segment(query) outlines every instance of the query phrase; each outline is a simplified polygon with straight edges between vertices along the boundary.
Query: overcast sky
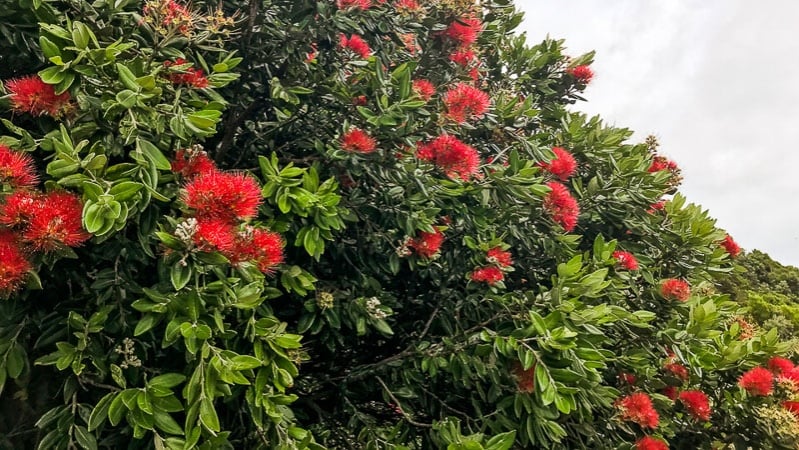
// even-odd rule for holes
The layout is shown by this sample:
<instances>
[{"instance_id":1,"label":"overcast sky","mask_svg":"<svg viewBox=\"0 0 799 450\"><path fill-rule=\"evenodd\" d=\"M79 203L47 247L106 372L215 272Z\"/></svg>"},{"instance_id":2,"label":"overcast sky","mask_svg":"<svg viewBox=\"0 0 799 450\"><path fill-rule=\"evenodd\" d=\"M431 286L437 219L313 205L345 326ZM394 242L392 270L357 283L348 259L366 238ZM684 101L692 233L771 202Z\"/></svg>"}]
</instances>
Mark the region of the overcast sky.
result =
<instances>
[{"instance_id":1,"label":"overcast sky","mask_svg":"<svg viewBox=\"0 0 799 450\"><path fill-rule=\"evenodd\" d=\"M574 109L602 116L608 124L635 129L634 140L642 140L648 134L655 134L661 143L660 152L678 163L685 178L681 190L691 202L702 204L745 250L761 249L782 263L799 266L799 77L799 1L791 0L659 0L517 0L516 5L525 12L525 20L520 29L527 32L529 42L535 43L547 36L565 39L569 54L576 55L596 49L595 77L585 94L588 101L575 105Z\"/></svg>"}]
</instances>

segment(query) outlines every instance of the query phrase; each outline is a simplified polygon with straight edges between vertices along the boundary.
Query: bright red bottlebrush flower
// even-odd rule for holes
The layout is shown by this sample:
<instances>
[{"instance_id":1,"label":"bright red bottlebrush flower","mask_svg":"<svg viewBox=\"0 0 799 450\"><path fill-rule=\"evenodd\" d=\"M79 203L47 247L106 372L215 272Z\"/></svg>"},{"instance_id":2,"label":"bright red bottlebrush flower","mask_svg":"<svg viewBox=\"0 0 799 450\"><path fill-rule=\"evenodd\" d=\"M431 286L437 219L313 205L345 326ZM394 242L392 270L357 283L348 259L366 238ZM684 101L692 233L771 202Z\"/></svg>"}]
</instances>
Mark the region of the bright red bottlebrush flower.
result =
<instances>
[{"instance_id":1,"label":"bright red bottlebrush flower","mask_svg":"<svg viewBox=\"0 0 799 450\"><path fill-rule=\"evenodd\" d=\"M552 190L544 196L543 207L550 215L554 221L562 226L567 232L571 232L575 228L578 218L580 210L577 201L571 194L566 186L557 182L550 182L546 185Z\"/></svg>"},{"instance_id":2,"label":"bright red bottlebrush flower","mask_svg":"<svg viewBox=\"0 0 799 450\"><path fill-rule=\"evenodd\" d=\"M82 228L82 214L83 206L80 199L77 195L62 191L54 191L43 195L23 234L23 240L29 244L34 250L46 252L55 250L65 247L74 247L80 245L92 236Z\"/></svg>"},{"instance_id":3,"label":"bright red bottlebrush flower","mask_svg":"<svg viewBox=\"0 0 799 450\"><path fill-rule=\"evenodd\" d=\"M261 190L255 178L244 173L212 171L200 175L190 180L185 186L183 200L188 207L194 209L198 218L216 218L231 221L238 220L247 220L255 216L261 201Z\"/></svg>"},{"instance_id":4,"label":"bright red bottlebrush flower","mask_svg":"<svg viewBox=\"0 0 799 450\"><path fill-rule=\"evenodd\" d=\"M4 145L0 144L0 184L7 184L14 188L25 187L31 187L37 184L38 180L33 160L28 154L12 150Z\"/></svg>"},{"instance_id":5,"label":"bright red bottlebrush flower","mask_svg":"<svg viewBox=\"0 0 799 450\"><path fill-rule=\"evenodd\" d=\"M627 372L623 372L618 375L618 377L619 381L623 384L630 385L632 386L636 383L637 379L635 375L631 373Z\"/></svg>"},{"instance_id":6,"label":"bright red bottlebrush flower","mask_svg":"<svg viewBox=\"0 0 799 450\"><path fill-rule=\"evenodd\" d=\"M490 100L488 94L466 83L458 83L444 95L443 100L447 110L446 116L458 123L462 123L472 119L481 117L488 108Z\"/></svg>"},{"instance_id":7,"label":"bright red bottlebrush flower","mask_svg":"<svg viewBox=\"0 0 799 450\"><path fill-rule=\"evenodd\" d=\"M493 247L487 251L486 257L488 262L490 263L499 265L501 267L510 267L513 263L511 253L507 251L502 250L501 247Z\"/></svg>"},{"instance_id":8,"label":"bright red bottlebrush flower","mask_svg":"<svg viewBox=\"0 0 799 450\"><path fill-rule=\"evenodd\" d=\"M439 251L444 239L444 235L439 229L434 227L435 232L426 232L420 231L418 237L409 241L408 246L409 247L414 249L418 255L426 258L430 258L436 255Z\"/></svg>"},{"instance_id":9,"label":"bright red bottlebrush flower","mask_svg":"<svg viewBox=\"0 0 799 450\"><path fill-rule=\"evenodd\" d=\"M658 172L664 170L675 171L679 169L676 163L662 156L655 156L648 170L649 174L650 173Z\"/></svg>"},{"instance_id":10,"label":"bright red bottlebrush flower","mask_svg":"<svg viewBox=\"0 0 799 450\"><path fill-rule=\"evenodd\" d=\"M623 251L614 251L612 256L616 261L619 266L627 270L638 270L639 266L637 260L633 254L629 252Z\"/></svg>"},{"instance_id":11,"label":"bright red bottlebrush flower","mask_svg":"<svg viewBox=\"0 0 799 450\"><path fill-rule=\"evenodd\" d=\"M781 383L788 383L791 390L795 393L799 392L799 366L797 366L785 371L777 377L777 381Z\"/></svg>"},{"instance_id":12,"label":"bright red bottlebrush flower","mask_svg":"<svg viewBox=\"0 0 799 450\"><path fill-rule=\"evenodd\" d=\"M340 46L344 49L348 49L352 51L363 59L367 59L371 55L372 51L367 42L362 39L359 35L353 34L348 39L345 34L340 34Z\"/></svg>"},{"instance_id":13,"label":"bright red bottlebrush flower","mask_svg":"<svg viewBox=\"0 0 799 450\"><path fill-rule=\"evenodd\" d=\"M660 292L663 297L669 300L677 300L681 302L687 301L690 295L690 287L688 283L679 279L665 279L660 286Z\"/></svg>"},{"instance_id":14,"label":"bright red bottlebrush flower","mask_svg":"<svg viewBox=\"0 0 799 450\"><path fill-rule=\"evenodd\" d=\"M449 60L458 65L462 67L469 67L476 59L476 55L474 51L466 49L459 49L449 55Z\"/></svg>"},{"instance_id":15,"label":"bright red bottlebrush flower","mask_svg":"<svg viewBox=\"0 0 799 450\"><path fill-rule=\"evenodd\" d=\"M669 448L667 443L660 439L649 436L645 436L635 442L634 450L668 450Z\"/></svg>"},{"instance_id":16,"label":"bright red bottlebrush flower","mask_svg":"<svg viewBox=\"0 0 799 450\"><path fill-rule=\"evenodd\" d=\"M741 250L740 246L734 241L732 237L728 234L720 244L727 252L731 258L735 258L740 254Z\"/></svg>"},{"instance_id":17,"label":"bright red bottlebrush flower","mask_svg":"<svg viewBox=\"0 0 799 450\"><path fill-rule=\"evenodd\" d=\"M659 414L654 408L651 399L647 393L639 392L621 398L616 402L616 406L619 410L622 420L630 421L638 424L642 427L649 428L657 428L659 421Z\"/></svg>"},{"instance_id":18,"label":"bright red bottlebrush flower","mask_svg":"<svg viewBox=\"0 0 799 450\"><path fill-rule=\"evenodd\" d=\"M686 390L679 393L679 399L689 414L697 420L706 421L710 419L711 411L707 395L698 390Z\"/></svg>"},{"instance_id":19,"label":"bright red bottlebrush flower","mask_svg":"<svg viewBox=\"0 0 799 450\"><path fill-rule=\"evenodd\" d=\"M774 378L772 373L768 370L762 367L756 367L742 374L739 380L738 385L748 391L749 394L757 396L766 396L771 394L773 389L773 384Z\"/></svg>"},{"instance_id":20,"label":"bright red bottlebrush flower","mask_svg":"<svg viewBox=\"0 0 799 450\"><path fill-rule=\"evenodd\" d=\"M0 230L0 261L3 261L0 265L0 296L4 296L10 294L20 287L28 272L32 268L29 262L25 257L14 233L7 230Z\"/></svg>"},{"instance_id":21,"label":"bright red bottlebrush flower","mask_svg":"<svg viewBox=\"0 0 799 450\"><path fill-rule=\"evenodd\" d=\"M472 281L480 282L484 282L491 286L495 285L498 282L504 280L504 275L502 271L498 268L494 266L488 266L486 267L478 268L473 271L470 276Z\"/></svg>"},{"instance_id":22,"label":"bright red bottlebrush flower","mask_svg":"<svg viewBox=\"0 0 799 450\"><path fill-rule=\"evenodd\" d=\"M567 73L574 77L579 83L586 84L590 83L594 75L593 71L589 66L585 65L580 65L575 67L567 69Z\"/></svg>"},{"instance_id":23,"label":"bright red bottlebrush flower","mask_svg":"<svg viewBox=\"0 0 799 450\"><path fill-rule=\"evenodd\" d=\"M218 251L224 253L229 252L234 248L237 236L235 228L233 224L226 220L217 218L209 218L207 219L201 219L197 221L197 228L193 238L194 243L200 250L209 252Z\"/></svg>"},{"instance_id":24,"label":"bright red bottlebrush flower","mask_svg":"<svg viewBox=\"0 0 799 450\"><path fill-rule=\"evenodd\" d=\"M793 362L789 359L777 356L768 359L767 366L775 375L780 375L787 372L791 371L794 367Z\"/></svg>"},{"instance_id":25,"label":"bright red bottlebrush flower","mask_svg":"<svg viewBox=\"0 0 799 450\"><path fill-rule=\"evenodd\" d=\"M451 23L447 29L442 33L447 37L456 43L459 47L466 47L476 42L482 28L482 23L479 19L472 17L462 17Z\"/></svg>"},{"instance_id":26,"label":"bright red bottlebrush flower","mask_svg":"<svg viewBox=\"0 0 799 450\"><path fill-rule=\"evenodd\" d=\"M512 372L517 384L517 388L520 393L525 393L529 394L535 392L535 365L525 370L520 362L517 361L513 363Z\"/></svg>"},{"instance_id":27,"label":"bright red bottlebrush flower","mask_svg":"<svg viewBox=\"0 0 799 450\"><path fill-rule=\"evenodd\" d=\"M11 105L15 111L28 113L35 116L47 115L57 118L66 112L71 108L70 95L67 91L60 94L55 94L55 86L44 82L37 74L24 77L10 80L5 82L5 86L10 95Z\"/></svg>"},{"instance_id":28,"label":"bright red bottlebrush flower","mask_svg":"<svg viewBox=\"0 0 799 450\"><path fill-rule=\"evenodd\" d=\"M477 172L479 161L479 154L474 148L462 142L455 137L450 135L444 134L427 143L417 144L417 156L422 160L431 162L442 169L450 178L456 177L466 181Z\"/></svg>"},{"instance_id":29,"label":"bright red bottlebrush flower","mask_svg":"<svg viewBox=\"0 0 799 450\"><path fill-rule=\"evenodd\" d=\"M346 151L357 153L370 153L374 151L376 147L376 140L364 131L358 128L352 128L341 137L341 148Z\"/></svg>"},{"instance_id":30,"label":"bright red bottlebrush flower","mask_svg":"<svg viewBox=\"0 0 799 450\"><path fill-rule=\"evenodd\" d=\"M650 214L654 214L656 210L657 211L663 210L665 207L665 201L661 200L650 205L650 208L646 211Z\"/></svg>"},{"instance_id":31,"label":"bright red bottlebrush flower","mask_svg":"<svg viewBox=\"0 0 799 450\"><path fill-rule=\"evenodd\" d=\"M245 234L245 238L236 245L239 261L243 255L244 259L253 261L258 267L261 272L268 274L273 272L274 267L282 263L284 257L283 252L284 242L280 234L264 229L253 229Z\"/></svg>"},{"instance_id":32,"label":"bright red bottlebrush flower","mask_svg":"<svg viewBox=\"0 0 799 450\"><path fill-rule=\"evenodd\" d=\"M176 152L175 159L171 164L171 168L172 172L179 174L186 180L205 173L217 170L215 163L208 157L206 152L198 149L181 149Z\"/></svg>"},{"instance_id":33,"label":"bright red bottlebrush flower","mask_svg":"<svg viewBox=\"0 0 799 450\"><path fill-rule=\"evenodd\" d=\"M688 379L689 377L688 369L680 363L668 363L663 366L664 371L668 372L676 378L684 381Z\"/></svg>"},{"instance_id":34,"label":"bright red bottlebrush flower","mask_svg":"<svg viewBox=\"0 0 799 450\"><path fill-rule=\"evenodd\" d=\"M553 147L552 150L555 156L551 161L538 164L543 168L563 181L565 181L574 174L577 168L577 163L571 153L560 147Z\"/></svg>"},{"instance_id":35,"label":"bright red bottlebrush flower","mask_svg":"<svg viewBox=\"0 0 799 450\"><path fill-rule=\"evenodd\" d=\"M190 11L184 6L174 0L147 0L143 8L144 21L156 26L156 30L163 34L168 34L170 30L175 30L185 36L190 36L194 23L194 19Z\"/></svg>"},{"instance_id":36,"label":"bright red bottlebrush flower","mask_svg":"<svg viewBox=\"0 0 799 450\"><path fill-rule=\"evenodd\" d=\"M206 78L202 69L196 69L192 67L188 67L179 72L175 72L168 74L168 78L174 85L185 85L200 89L206 88L210 85L208 79ZM164 67L180 66L188 64L190 63L183 58L178 58L174 61L164 61Z\"/></svg>"},{"instance_id":37,"label":"bright red bottlebrush flower","mask_svg":"<svg viewBox=\"0 0 799 450\"><path fill-rule=\"evenodd\" d=\"M0 207L0 224L12 227L20 227L26 225L37 210L41 201L40 196L37 192L26 190L17 190L5 197L4 202Z\"/></svg>"},{"instance_id":38,"label":"bright red bottlebrush flower","mask_svg":"<svg viewBox=\"0 0 799 450\"><path fill-rule=\"evenodd\" d=\"M674 386L667 386L661 390L661 394L662 394L667 397L673 401L676 401L678 394L678 388Z\"/></svg>"},{"instance_id":39,"label":"bright red bottlebrush flower","mask_svg":"<svg viewBox=\"0 0 799 450\"><path fill-rule=\"evenodd\" d=\"M799 401L783 401L782 404L783 408L791 412L799 418Z\"/></svg>"},{"instance_id":40,"label":"bright red bottlebrush flower","mask_svg":"<svg viewBox=\"0 0 799 450\"><path fill-rule=\"evenodd\" d=\"M430 81L422 79L413 81L413 92L420 97L423 101L429 101L436 92L435 86Z\"/></svg>"},{"instance_id":41,"label":"bright red bottlebrush flower","mask_svg":"<svg viewBox=\"0 0 799 450\"><path fill-rule=\"evenodd\" d=\"M357 8L363 10L369 9L372 5L370 0L337 0L336 3L338 9Z\"/></svg>"},{"instance_id":42,"label":"bright red bottlebrush flower","mask_svg":"<svg viewBox=\"0 0 799 450\"><path fill-rule=\"evenodd\" d=\"M419 4L416 0L398 0L394 3L394 7L401 13L410 13L419 11L421 8Z\"/></svg>"}]
</instances>

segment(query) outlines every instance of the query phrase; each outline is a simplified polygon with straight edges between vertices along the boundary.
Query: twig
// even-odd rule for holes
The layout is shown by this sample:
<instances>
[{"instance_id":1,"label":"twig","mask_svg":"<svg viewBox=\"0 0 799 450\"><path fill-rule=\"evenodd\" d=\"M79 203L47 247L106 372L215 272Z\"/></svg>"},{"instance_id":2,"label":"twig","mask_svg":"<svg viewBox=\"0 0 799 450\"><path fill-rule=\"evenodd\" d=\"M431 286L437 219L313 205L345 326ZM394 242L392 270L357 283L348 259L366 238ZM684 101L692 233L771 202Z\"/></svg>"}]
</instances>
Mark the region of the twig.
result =
<instances>
[{"instance_id":1,"label":"twig","mask_svg":"<svg viewBox=\"0 0 799 450\"><path fill-rule=\"evenodd\" d=\"M432 424L422 423L414 421L409 414L405 412L401 405L399 400L395 396L379 376L375 377L380 384L395 404L406 421L412 425L420 427L428 428L432 428Z\"/></svg>"}]
</instances>

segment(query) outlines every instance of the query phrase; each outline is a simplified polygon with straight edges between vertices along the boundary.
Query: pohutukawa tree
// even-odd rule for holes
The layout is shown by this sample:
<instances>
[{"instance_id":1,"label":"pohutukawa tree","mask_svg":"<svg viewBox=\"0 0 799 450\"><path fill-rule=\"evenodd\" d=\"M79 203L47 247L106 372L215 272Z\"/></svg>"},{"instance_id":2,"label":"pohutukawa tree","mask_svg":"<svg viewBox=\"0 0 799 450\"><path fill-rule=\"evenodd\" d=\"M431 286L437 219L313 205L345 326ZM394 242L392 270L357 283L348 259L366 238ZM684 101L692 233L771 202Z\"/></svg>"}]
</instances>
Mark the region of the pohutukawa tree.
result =
<instances>
[{"instance_id":1,"label":"pohutukawa tree","mask_svg":"<svg viewBox=\"0 0 799 450\"><path fill-rule=\"evenodd\" d=\"M325 448L415 449L602 448L795 448L799 434L799 375L774 331L750 327L736 303L714 291L714 282L741 249L705 212L678 193L680 169L660 153L654 137L641 144L628 142L631 133L578 113L573 106L593 77L592 54L568 57L562 42L548 39L534 45L512 31L523 18L509 2L388 0L288 1L99 1L11 0L0 13L0 75L5 92L0 143L0 438L4 447L52 449Z\"/></svg>"}]
</instances>

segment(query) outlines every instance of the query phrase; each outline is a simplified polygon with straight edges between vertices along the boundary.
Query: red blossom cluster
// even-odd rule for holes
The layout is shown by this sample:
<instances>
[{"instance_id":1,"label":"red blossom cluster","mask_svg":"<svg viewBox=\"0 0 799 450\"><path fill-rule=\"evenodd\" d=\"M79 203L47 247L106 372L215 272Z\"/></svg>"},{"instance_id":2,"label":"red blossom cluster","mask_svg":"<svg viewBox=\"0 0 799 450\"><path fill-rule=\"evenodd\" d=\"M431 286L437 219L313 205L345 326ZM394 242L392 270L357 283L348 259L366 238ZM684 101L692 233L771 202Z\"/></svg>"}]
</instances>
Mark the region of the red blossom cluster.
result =
<instances>
[{"instance_id":1,"label":"red blossom cluster","mask_svg":"<svg viewBox=\"0 0 799 450\"><path fill-rule=\"evenodd\" d=\"M684 381L688 380L689 376L688 369L683 365L679 363L671 362L663 366L664 371L681 380Z\"/></svg>"},{"instance_id":2,"label":"red blossom cluster","mask_svg":"<svg viewBox=\"0 0 799 450\"><path fill-rule=\"evenodd\" d=\"M445 116L450 119L458 123L462 123L480 117L487 111L490 100L488 94L466 83L458 83L444 95L443 100L445 106L447 110Z\"/></svg>"},{"instance_id":3,"label":"red blossom cluster","mask_svg":"<svg viewBox=\"0 0 799 450\"><path fill-rule=\"evenodd\" d=\"M573 155L563 148L559 147L553 147L552 151L556 156L548 162L543 162L538 164L545 170L558 178L562 181L568 180L576 171L577 167L577 163Z\"/></svg>"},{"instance_id":4,"label":"red blossom cluster","mask_svg":"<svg viewBox=\"0 0 799 450\"><path fill-rule=\"evenodd\" d=\"M482 29L482 23L478 18L472 17L462 17L452 22L442 34L455 43L458 47L468 47L476 42Z\"/></svg>"},{"instance_id":5,"label":"red blossom cluster","mask_svg":"<svg viewBox=\"0 0 799 450\"><path fill-rule=\"evenodd\" d=\"M344 34L340 34L340 48L350 50L359 56L363 59L367 59L371 55L372 51L367 42L360 36L356 34L352 34L349 38Z\"/></svg>"},{"instance_id":6,"label":"red blossom cluster","mask_svg":"<svg viewBox=\"0 0 799 450\"><path fill-rule=\"evenodd\" d=\"M794 365L792 361L786 358L775 356L768 360L767 364L767 368L773 372L777 376L788 373L794 369Z\"/></svg>"},{"instance_id":7,"label":"red blossom cluster","mask_svg":"<svg viewBox=\"0 0 799 450\"><path fill-rule=\"evenodd\" d=\"M756 367L742 374L739 380L738 385L752 395L757 396L767 396L771 394L773 390L774 378L772 372L765 368L761 367Z\"/></svg>"},{"instance_id":8,"label":"red blossom cluster","mask_svg":"<svg viewBox=\"0 0 799 450\"><path fill-rule=\"evenodd\" d=\"M414 93L420 97L423 101L429 101L436 92L436 88L430 81L423 79L417 79L419 80L414 80L412 85Z\"/></svg>"},{"instance_id":9,"label":"red blossom cluster","mask_svg":"<svg viewBox=\"0 0 799 450\"><path fill-rule=\"evenodd\" d=\"M195 151L194 153L178 153L180 158L172 163L173 170L182 174L187 181L182 198L185 204L194 211L194 217L183 223L185 234L199 251L208 252L221 252L234 266L246 261L251 261L264 273L271 273L278 264L282 263L284 242L279 234L266 229L255 228L244 223L256 216L261 200L261 191L257 180L248 174L233 172L223 172L217 169L205 155Z\"/></svg>"},{"instance_id":10,"label":"red blossom cluster","mask_svg":"<svg viewBox=\"0 0 799 450\"><path fill-rule=\"evenodd\" d=\"M645 436L635 442L634 450L668 450L669 448L667 443L660 439L649 436Z\"/></svg>"},{"instance_id":11,"label":"red blossom cluster","mask_svg":"<svg viewBox=\"0 0 799 450\"><path fill-rule=\"evenodd\" d=\"M631 386L635 384L637 380L637 378L634 374L627 372L623 372L618 375L618 378L619 382L625 385L629 385Z\"/></svg>"},{"instance_id":12,"label":"red blossom cluster","mask_svg":"<svg viewBox=\"0 0 799 450\"><path fill-rule=\"evenodd\" d=\"M181 149L176 152L175 158L171 165L171 170L185 179L190 179L198 175L209 172L214 171L216 167L213 161L208 157L206 152L199 147L187 149Z\"/></svg>"},{"instance_id":13,"label":"red blossom cluster","mask_svg":"<svg viewBox=\"0 0 799 450\"><path fill-rule=\"evenodd\" d=\"M668 170L673 172L679 170L679 169L676 163L662 156L656 155L653 160L648 170L649 173L653 173L665 170Z\"/></svg>"},{"instance_id":14,"label":"red blossom cluster","mask_svg":"<svg viewBox=\"0 0 799 450\"><path fill-rule=\"evenodd\" d=\"M209 80L206 78L202 69L196 69L192 67L182 67L190 64L188 61L182 58L178 58L173 61L164 61L163 65L166 68L172 68L173 71L166 76L174 85L185 85L200 89L207 88L209 85Z\"/></svg>"},{"instance_id":15,"label":"red blossom cluster","mask_svg":"<svg viewBox=\"0 0 799 450\"><path fill-rule=\"evenodd\" d=\"M620 416L622 420L629 421L636 423L642 427L647 428L657 428L659 421L659 414L655 409L648 394L641 392L637 392L621 398L616 402L616 407L619 411Z\"/></svg>"},{"instance_id":16,"label":"red blossom cluster","mask_svg":"<svg viewBox=\"0 0 799 450\"><path fill-rule=\"evenodd\" d=\"M654 214L656 210L657 211L663 210L665 207L665 203L667 203L663 200L650 204L650 208L646 211L650 214Z\"/></svg>"},{"instance_id":17,"label":"red blossom cluster","mask_svg":"<svg viewBox=\"0 0 799 450\"><path fill-rule=\"evenodd\" d=\"M364 154L373 152L376 148L376 140L364 131L358 128L352 128L342 135L340 145L343 150L356 153L364 153Z\"/></svg>"},{"instance_id":18,"label":"red blossom cluster","mask_svg":"<svg viewBox=\"0 0 799 450\"><path fill-rule=\"evenodd\" d=\"M34 116L48 115L57 119L72 109L71 96L67 91L60 94L56 94L54 85L45 83L37 74L9 80L4 83L6 89L10 95L11 106L14 111L30 114Z\"/></svg>"},{"instance_id":19,"label":"red blossom cluster","mask_svg":"<svg viewBox=\"0 0 799 450\"><path fill-rule=\"evenodd\" d=\"M414 249L417 254L425 258L431 258L437 255L444 240L444 234L436 227L434 227L434 232L419 232L418 237L414 239L410 239L407 244L408 247Z\"/></svg>"},{"instance_id":20,"label":"red blossom cluster","mask_svg":"<svg viewBox=\"0 0 799 450\"><path fill-rule=\"evenodd\" d=\"M698 420L705 421L709 420L712 413L707 395L698 390L684 390L679 395L679 399L687 412L694 418Z\"/></svg>"},{"instance_id":21,"label":"red blossom cluster","mask_svg":"<svg viewBox=\"0 0 799 450\"><path fill-rule=\"evenodd\" d=\"M5 185L9 192L0 198L0 279L0 296L8 295L19 288L32 267L27 257L37 252L46 253L80 245L92 236L82 228L82 203L77 195L63 191L53 191L44 194L36 190L37 178L32 158L26 154L14 151L0 144L0 193Z\"/></svg>"},{"instance_id":22,"label":"red blossom cluster","mask_svg":"<svg viewBox=\"0 0 799 450\"><path fill-rule=\"evenodd\" d=\"M721 240L720 246L724 248L730 256L731 258L735 258L739 255L741 251L740 247L728 233L722 241Z\"/></svg>"},{"instance_id":23,"label":"red blossom cluster","mask_svg":"<svg viewBox=\"0 0 799 450\"><path fill-rule=\"evenodd\" d=\"M452 135L444 134L429 142L417 144L417 157L422 160L431 162L440 168L451 178L459 178L462 180L467 181L477 172L479 164L479 154L474 148L462 142Z\"/></svg>"},{"instance_id":24,"label":"red blossom cluster","mask_svg":"<svg viewBox=\"0 0 799 450\"><path fill-rule=\"evenodd\" d=\"M468 49L461 49L455 51L449 55L449 60L458 65L462 67L467 68L477 61L476 53L472 50Z\"/></svg>"},{"instance_id":25,"label":"red blossom cluster","mask_svg":"<svg viewBox=\"0 0 799 450\"><path fill-rule=\"evenodd\" d=\"M550 215L554 221L562 226L567 232L571 232L576 226L580 211L579 206L575 198L571 194L566 186L560 183L552 181L546 184L551 190L546 195L543 202L543 207Z\"/></svg>"},{"instance_id":26,"label":"red blossom cluster","mask_svg":"<svg viewBox=\"0 0 799 450\"><path fill-rule=\"evenodd\" d=\"M525 370L519 361L515 361L512 368L512 372L517 384L517 388L520 393L525 393L529 394L535 392L535 365Z\"/></svg>"},{"instance_id":27,"label":"red blossom cluster","mask_svg":"<svg viewBox=\"0 0 799 450\"><path fill-rule=\"evenodd\" d=\"M593 79L594 74L591 68L587 65L580 65L566 69L567 73L576 79L578 83L584 84L588 84Z\"/></svg>"},{"instance_id":28,"label":"red blossom cluster","mask_svg":"<svg viewBox=\"0 0 799 450\"><path fill-rule=\"evenodd\" d=\"M179 33L185 36L190 35L192 31L194 18L188 8L174 0L147 0L144 5L143 10L144 21L154 25L163 33L169 32L169 30L175 30Z\"/></svg>"},{"instance_id":29,"label":"red blossom cluster","mask_svg":"<svg viewBox=\"0 0 799 450\"><path fill-rule=\"evenodd\" d=\"M371 0L337 0L336 3L337 8L340 9L356 8L358 9L365 10L369 9L372 5Z\"/></svg>"},{"instance_id":30,"label":"red blossom cluster","mask_svg":"<svg viewBox=\"0 0 799 450\"><path fill-rule=\"evenodd\" d=\"M685 280L673 279L667 279L662 282L660 288L660 293L665 299L672 300L677 300L681 302L687 301L690 296L690 286Z\"/></svg>"},{"instance_id":31,"label":"red blossom cluster","mask_svg":"<svg viewBox=\"0 0 799 450\"><path fill-rule=\"evenodd\" d=\"M633 254L629 252L625 251L614 251L612 256L616 261L619 266L627 270L638 270L639 266L637 260Z\"/></svg>"},{"instance_id":32,"label":"red blossom cluster","mask_svg":"<svg viewBox=\"0 0 799 450\"><path fill-rule=\"evenodd\" d=\"M508 270L513 263L511 253L502 249L501 247L493 247L486 252L486 260L490 265L473 269L475 270L470 274L471 281L482 282L492 285L504 280L504 271Z\"/></svg>"}]
</instances>

